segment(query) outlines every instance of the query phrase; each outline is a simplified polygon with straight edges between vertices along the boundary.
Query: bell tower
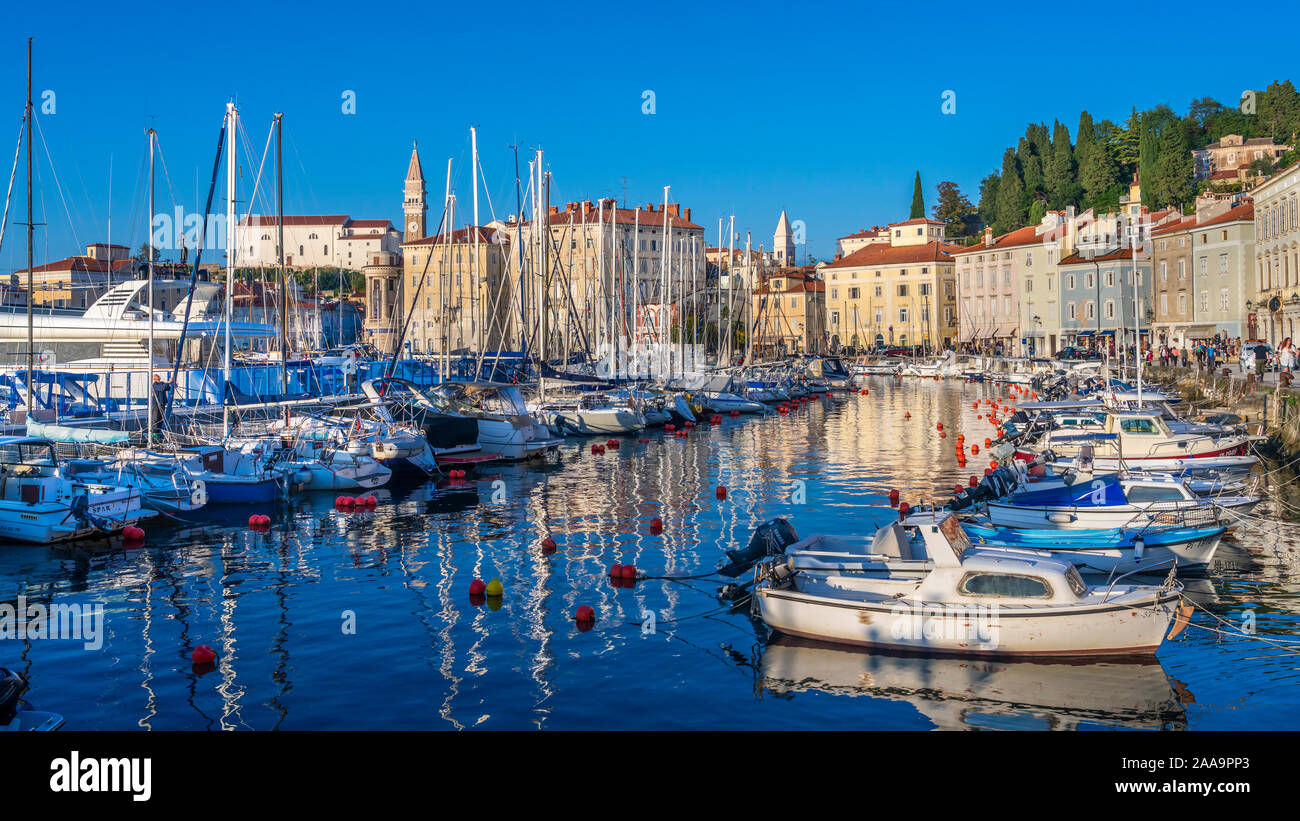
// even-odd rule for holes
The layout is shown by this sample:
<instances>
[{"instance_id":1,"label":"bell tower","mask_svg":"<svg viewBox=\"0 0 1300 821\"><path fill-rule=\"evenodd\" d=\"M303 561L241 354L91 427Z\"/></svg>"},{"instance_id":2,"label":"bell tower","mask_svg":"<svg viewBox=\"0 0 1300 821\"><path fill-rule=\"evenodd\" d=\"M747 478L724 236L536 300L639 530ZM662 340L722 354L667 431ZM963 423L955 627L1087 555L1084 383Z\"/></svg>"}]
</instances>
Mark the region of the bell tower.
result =
<instances>
[{"instance_id":1,"label":"bell tower","mask_svg":"<svg viewBox=\"0 0 1300 821\"><path fill-rule=\"evenodd\" d=\"M404 187L404 200L403 204L404 222L403 231L404 243L423 238L426 234L426 218L427 214L426 189L418 153L418 144L413 142L413 150L411 155Z\"/></svg>"}]
</instances>

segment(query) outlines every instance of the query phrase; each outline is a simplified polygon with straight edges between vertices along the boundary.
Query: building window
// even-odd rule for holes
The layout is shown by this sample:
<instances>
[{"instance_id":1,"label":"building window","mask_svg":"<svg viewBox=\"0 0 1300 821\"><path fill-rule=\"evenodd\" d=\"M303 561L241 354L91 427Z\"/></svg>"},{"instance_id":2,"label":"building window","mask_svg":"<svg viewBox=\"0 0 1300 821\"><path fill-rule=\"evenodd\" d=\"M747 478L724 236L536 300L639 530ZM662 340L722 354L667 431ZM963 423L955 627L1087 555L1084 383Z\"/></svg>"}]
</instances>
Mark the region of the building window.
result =
<instances>
[{"instance_id":1,"label":"building window","mask_svg":"<svg viewBox=\"0 0 1300 821\"><path fill-rule=\"evenodd\" d=\"M1208 291L1202 290L1200 293L1200 309L1203 313L1208 311Z\"/></svg>"},{"instance_id":2,"label":"building window","mask_svg":"<svg viewBox=\"0 0 1300 821\"><path fill-rule=\"evenodd\" d=\"M1229 289L1223 288L1220 293L1220 298L1219 305L1220 311L1225 312L1229 311Z\"/></svg>"},{"instance_id":3,"label":"building window","mask_svg":"<svg viewBox=\"0 0 1300 821\"><path fill-rule=\"evenodd\" d=\"M1203 256L1199 258L1199 271L1202 276L1208 275L1208 264L1207 257Z\"/></svg>"},{"instance_id":4,"label":"building window","mask_svg":"<svg viewBox=\"0 0 1300 821\"><path fill-rule=\"evenodd\" d=\"M922 296L926 296L930 295L930 287L928 283L921 283L919 287L919 294Z\"/></svg>"},{"instance_id":5,"label":"building window","mask_svg":"<svg viewBox=\"0 0 1300 821\"><path fill-rule=\"evenodd\" d=\"M860 298L860 288L854 287L849 288L849 299L856 299Z\"/></svg>"},{"instance_id":6,"label":"building window","mask_svg":"<svg viewBox=\"0 0 1300 821\"><path fill-rule=\"evenodd\" d=\"M834 326L839 326L839 311L832 311L830 314L830 324Z\"/></svg>"},{"instance_id":7,"label":"building window","mask_svg":"<svg viewBox=\"0 0 1300 821\"><path fill-rule=\"evenodd\" d=\"M1160 281L1167 281L1167 265L1166 261L1161 261L1160 266Z\"/></svg>"},{"instance_id":8,"label":"building window","mask_svg":"<svg viewBox=\"0 0 1300 821\"><path fill-rule=\"evenodd\" d=\"M899 284L897 287L897 295L901 297L907 296L908 292L906 284Z\"/></svg>"},{"instance_id":9,"label":"building window","mask_svg":"<svg viewBox=\"0 0 1300 821\"><path fill-rule=\"evenodd\" d=\"M1066 276L1066 284L1067 290L1071 290L1075 289L1076 283L1075 277L1072 273Z\"/></svg>"},{"instance_id":10,"label":"building window","mask_svg":"<svg viewBox=\"0 0 1300 821\"><path fill-rule=\"evenodd\" d=\"M1107 300L1105 303L1105 318L1110 319L1114 319L1115 315L1114 306L1114 300Z\"/></svg>"},{"instance_id":11,"label":"building window","mask_svg":"<svg viewBox=\"0 0 1300 821\"><path fill-rule=\"evenodd\" d=\"M1181 280L1185 279L1185 260L1179 258L1178 263L1178 279Z\"/></svg>"},{"instance_id":12,"label":"building window","mask_svg":"<svg viewBox=\"0 0 1300 821\"><path fill-rule=\"evenodd\" d=\"M1026 251L1025 256L1025 267L1032 267L1033 263L1033 256L1032 251Z\"/></svg>"},{"instance_id":13,"label":"building window","mask_svg":"<svg viewBox=\"0 0 1300 821\"><path fill-rule=\"evenodd\" d=\"M1181 317L1186 314L1186 294L1181 292L1178 296L1178 313Z\"/></svg>"},{"instance_id":14,"label":"building window","mask_svg":"<svg viewBox=\"0 0 1300 821\"><path fill-rule=\"evenodd\" d=\"M1160 313L1163 316L1168 314L1168 293L1161 293L1159 301Z\"/></svg>"},{"instance_id":15,"label":"building window","mask_svg":"<svg viewBox=\"0 0 1300 821\"><path fill-rule=\"evenodd\" d=\"M1091 319L1095 318L1095 305L1093 301L1087 301L1085 304L1085 316L1087 319Z\"/></svg>"},{"instance_id":16,"label":"building window","mask_svg":"<svg viewBox=\"0 0 1300 821\"><path fill-rule=\"evenodd\" d=\"M878 298L883 296L883 285L875 285L874 288L874 296Z\"/></svg>"},{"instance_id":17,"label":"building window","mask_svg":"<svg viewBox=\"0 0 1300 821\"><path fill-rule=\"evenodd\" d=\"M907 307L900 307L898 314L899 318L899 322L905 324L909 321L909 315Z\"/></svg>"},{"instance_id":18,"label":"building window","mask_svg":"<svg viewBox=\"0 0 1300 821\"><path fill-rule=\"evenodd\" d=\"M1067 312L1069 320L1073 320L1077 319L1076 310L1076 304L1073 302L1069 302L1067 305Z\"/></svg>"}]
</instances>

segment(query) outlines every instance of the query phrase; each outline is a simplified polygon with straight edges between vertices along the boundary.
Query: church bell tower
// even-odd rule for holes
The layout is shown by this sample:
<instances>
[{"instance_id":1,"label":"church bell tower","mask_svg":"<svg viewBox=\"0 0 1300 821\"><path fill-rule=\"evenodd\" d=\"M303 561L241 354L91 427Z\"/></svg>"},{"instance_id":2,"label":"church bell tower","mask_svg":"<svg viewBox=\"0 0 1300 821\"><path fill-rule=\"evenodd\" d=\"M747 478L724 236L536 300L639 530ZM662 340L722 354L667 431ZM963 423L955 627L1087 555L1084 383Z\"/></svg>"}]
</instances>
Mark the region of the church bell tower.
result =
<instances>
[{"instance_id":1,"label":"church bell tower","mask_svg":"<svg viewBox=\"0 0 1300 821\"><path fill-rule=\"evenodd\" d=\"M403 235L405 243L426 237L426 219L427 213L426 188L418 153L418 145L414 143L404 187L404 201L403 206L404 218Z\"/></svg>"}]
</instances>

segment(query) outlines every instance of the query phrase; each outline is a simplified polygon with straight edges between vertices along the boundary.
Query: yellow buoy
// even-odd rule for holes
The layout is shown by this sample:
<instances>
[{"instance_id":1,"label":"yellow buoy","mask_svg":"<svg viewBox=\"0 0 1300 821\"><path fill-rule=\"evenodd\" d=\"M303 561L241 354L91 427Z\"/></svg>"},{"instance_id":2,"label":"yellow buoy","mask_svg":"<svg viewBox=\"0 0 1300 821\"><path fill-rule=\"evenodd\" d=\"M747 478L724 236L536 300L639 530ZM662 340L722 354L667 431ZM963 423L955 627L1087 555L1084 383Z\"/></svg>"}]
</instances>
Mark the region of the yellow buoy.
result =
<instances>
[{"instance_id":1,"label":"yellow buoy","mask_svg":"<svg viewBox=\"0 0 1300 821\"><path fill-rule=\"evenodd\" d=\"M495 577L487 583L485 592L488 597L499 597L503 595L503 585L501 581L498 577Z\"/></svg>"}]
</instances>

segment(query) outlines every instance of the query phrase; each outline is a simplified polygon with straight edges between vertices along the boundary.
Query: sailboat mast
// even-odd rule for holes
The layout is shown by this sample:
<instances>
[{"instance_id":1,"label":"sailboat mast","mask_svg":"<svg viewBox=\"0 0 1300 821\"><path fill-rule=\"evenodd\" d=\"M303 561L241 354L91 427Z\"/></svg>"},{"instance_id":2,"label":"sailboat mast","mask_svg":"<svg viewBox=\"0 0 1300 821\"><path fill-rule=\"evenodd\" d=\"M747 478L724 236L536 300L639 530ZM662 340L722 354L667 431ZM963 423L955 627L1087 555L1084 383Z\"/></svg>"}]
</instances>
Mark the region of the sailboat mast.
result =
<instances>
[{"instance_id":1,"label":"sailboat mast","mask_svg":"<svg viewBox=\"0 0 1300 821\"><path fill-rule=\"evenodd\" d=\"M154 336L155 332L154 321L154 248L152 242L152 228L155 206L155 150L156 134L153 128L149 128L147 132L149 139L149 242L146 247L148 255L147 260L148 290L147 290L149 325L148 348L148 377L146 389L146 406L148 421L147 425L148 435L147 442L152 446L154 433L154 414L152 405L156 398L153 387L154 373Z\"/></svg>"},{"instance_id":2,"label":"sailboat mast","mask_svg":"<svg viewBox=\"0 0 1300 821\"><path fill-rule=\"evenodd\" d=\"M471 172L473 220L473 241L470 283L471 291L471 313L473 317L475 340L475 347L481 355L484 348L483 333L483 318L480 314L482 306L479 296L480 291L479 284L487 276L485 267L480 274L479 202L478 189L478 157L476 128L471 127L471 145L472 151Z\"/></svg>"},{"instance_id":3,"label":"sailboat mast","mask_svg":"<svg viewBox=\"0 0 1300 821\"><path fill-rule=\"evenodd\" d=\"M34 263L33 256L34 234L32 189L32 120L33 114L31 90L32 86L32 38L29 37L27 60L27 89L25 123L27 147L26 153L27 171L27 279L27 409L29 416L34 409L34 331L33 308L34 296L33 279Z\"/></svg>"},{"instance_id":4,"label":"sailboat mast","mask_svg":"<svg viewBox=\"0 0 1300 821\"><path fill-rule=\"evenodd\" d=\"M228 396L230 379L232 338L231 329L236 256L235 217L235 193L236 155L234 135L238 116L233 102L228 102L227 107L225 133L229 140L226 159L227 172L226 267L223 373L223 434L228 437L230 430L230 413ZM178 346L177 354L178 362L181 354ZM192 290L189 298L193 302ZM187 318L190 312L187 305Z\"/></svg>"},{"instance_id":5,"label":"sailboat mast","mask_svg":"<svg viewBox=\"0 0 1300 821\"><path fill-rule=\"evenodd\" d=\"M288 394L288 374L287 363L292 345L288 333L289 285L284 240L283 185L282 140L282 113L277 112L274 117L276 135L277 211L280 282L281 289L280 300L281 374L282 393Z\"/></svg>"}]
</instances>

